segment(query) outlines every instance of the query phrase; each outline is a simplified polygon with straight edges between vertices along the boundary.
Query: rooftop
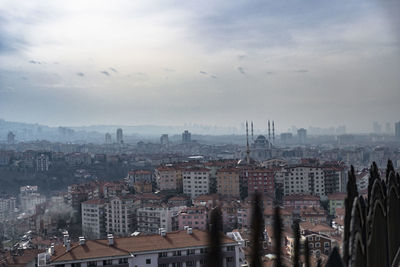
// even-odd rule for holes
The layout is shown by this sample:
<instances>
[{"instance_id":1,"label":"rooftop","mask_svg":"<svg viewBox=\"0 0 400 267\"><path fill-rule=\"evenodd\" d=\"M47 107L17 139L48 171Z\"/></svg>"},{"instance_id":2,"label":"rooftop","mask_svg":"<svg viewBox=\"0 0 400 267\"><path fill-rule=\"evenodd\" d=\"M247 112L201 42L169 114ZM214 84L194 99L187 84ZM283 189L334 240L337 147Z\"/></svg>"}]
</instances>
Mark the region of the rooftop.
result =
<instances>
[{"instance_id":1,"label":"rooftop","mask_svg":"<svg viewBox=\"0 0 400 267\"><path fill-rule=\"evenodd\" d=\"M186 230L169 232L164 237L158 234L119 238L114 238L114 245L108 245L108 240L87 240L84 246L77 243L71 244L71 249L68 253L62 245L55 247L55 252L51 259L52 262L62 262L66 261L79 260L109 257L128 256L131 254L155 251L183 248L207 246L209 241L208 232L194 229L192 234L188 234ZM223 244L237 244L234 240L223 235L221 242Z\"/></svg>"}]
</instances>

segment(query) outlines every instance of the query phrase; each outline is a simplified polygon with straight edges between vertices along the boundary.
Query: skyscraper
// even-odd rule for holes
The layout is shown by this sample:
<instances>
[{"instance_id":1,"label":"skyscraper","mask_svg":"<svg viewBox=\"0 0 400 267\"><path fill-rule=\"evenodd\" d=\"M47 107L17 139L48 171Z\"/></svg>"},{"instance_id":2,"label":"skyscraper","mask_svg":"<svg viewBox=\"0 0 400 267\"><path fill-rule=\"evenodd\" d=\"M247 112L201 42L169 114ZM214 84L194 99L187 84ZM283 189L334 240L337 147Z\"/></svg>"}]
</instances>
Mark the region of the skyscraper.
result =
<instances>
[{"instance_id":1,"label":"skyscraper","mask_svg":"<svg viewBox=\"0 0 400 267\"><path fill-rule=\"evenodd\" d=\"M111 139L111 134L110 133L106 133L105 136L105 143L107 144L111 144L112 140Z\"/></svg>"},{"instance_id":2,"label":"skyscraper","mask_svg":"<svg viewBox=\"0 0 400 267\"><path fill-rule=\"evenodd\" d=\"M395 136L398 141L400 141L400 121L396 123L395 124Z\"/></svg>"},{"instance_id":3,"label":"skyscraper","mask_svg":"<svg viewBox=\"0 0 400 267\"><path fill-rule=\"evenodd\" d=\"M7 140L8 144L13 144L15 141L15 135L14 133L10 131L7 136Z\"/></svg>"},{"instance_id":4,"label":"skyscraper","mask_svg":"<svg viewBox=\"0 0 400 267\"><path fill-rule=\"evenodd\" d=\"M160 141L161 145L165 147L168 147L169 143L169 141L168 134L163 134L162 136L161 134Z\"/></svg>"},{"instance_id":5,"label":"skyscraper","mask_svg":"<svg viewBox=\"0 0 400 267\"><path fill-rule=\"evenodd\" d=\"M191 133L187 130L185 130L182 134L182 143L190 143L191 141Z\"/></svg>"},{"instance_id":6,"label":"skyscraper","mask_svg":"<svg viewBox=\"0 0 400 267\"><path fill-rule=\"evenodd\" d=\"M116 132L117 143L122 144L123 142L123 130L120 128L118 128Z\"/></svg>"},{"instance_id":7,"label":"skyscraper","mask_svg":"<svg viewBox=\"0 0 400 267\"><path fill-rule=\"evenodd\" d=\"M302 128L298 130L297 131L298 139L301 144L304 144L306 142L307 136L307 130L303 128Z\"/></svg>"}]
</instances>

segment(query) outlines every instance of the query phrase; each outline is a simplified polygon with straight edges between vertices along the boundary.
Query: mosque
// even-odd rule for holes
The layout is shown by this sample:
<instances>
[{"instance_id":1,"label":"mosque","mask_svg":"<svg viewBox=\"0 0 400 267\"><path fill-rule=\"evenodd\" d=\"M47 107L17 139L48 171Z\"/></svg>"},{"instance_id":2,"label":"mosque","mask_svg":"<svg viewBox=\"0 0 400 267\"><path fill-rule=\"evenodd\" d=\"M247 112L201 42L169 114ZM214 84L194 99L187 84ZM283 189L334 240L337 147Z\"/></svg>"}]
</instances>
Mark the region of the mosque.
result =
<instances>
[{"instance_id":1,"label":"mosque","mask_svg":"<svg viewBox=\"0 0 400 267\"><path fill-rule=\"evenodd\" d=\"M272 120L272 136L271 135L271 122L268 121L268 136L260 135L254 140L254 133L253 122L251 122L251 138L253 143L249 144L248 123L246 120L246 138L247 142L246 151L241 153L241 160L237 163L242 164L246 163L248 164L252 162L261 162L275 157L279 154L279 150L274 146L275 140L275 124Z\"/></svg>"}]
</instances>

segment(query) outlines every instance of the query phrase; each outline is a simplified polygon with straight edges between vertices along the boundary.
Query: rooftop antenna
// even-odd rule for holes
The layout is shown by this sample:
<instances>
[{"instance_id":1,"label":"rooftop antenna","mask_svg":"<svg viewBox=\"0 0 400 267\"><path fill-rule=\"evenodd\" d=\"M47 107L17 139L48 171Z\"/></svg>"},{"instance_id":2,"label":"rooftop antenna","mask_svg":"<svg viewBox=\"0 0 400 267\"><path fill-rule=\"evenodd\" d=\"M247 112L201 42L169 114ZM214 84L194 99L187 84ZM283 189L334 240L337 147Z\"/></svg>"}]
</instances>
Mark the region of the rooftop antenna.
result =
<instances>
[{"instance_id":1,"label":"rooftop antenna","mask_svg":"<svg viewBox=\"0 0 400 267\"><path fill-rule=\"evenodd\" d=\"M271 133L270 124L270 120L268 120L268 139L270 142L271 138Z\"/></svg>"},{"instance_id":2,"label":"rooftop antenna","mask_svg":"<svg viewBox=\"0 0 400 267\"><path fill-rule=\"evenodd\" d=\"M254 137L253 124L253 120L251 123L251 130L252 140L254 143Z\"/></svg>"},{"instance_id":3,"label":"rooftop antenna","mask_svg":"<svg viewBox=\"0 0 400 267\"><path fill-rule=\"evenodd\" d=\"M246 136L247 144L246 157L246 161L249 165L250 161L250 150L249 145L248 130L248 123L246 120Z\"/></svg>"}]
</instances>

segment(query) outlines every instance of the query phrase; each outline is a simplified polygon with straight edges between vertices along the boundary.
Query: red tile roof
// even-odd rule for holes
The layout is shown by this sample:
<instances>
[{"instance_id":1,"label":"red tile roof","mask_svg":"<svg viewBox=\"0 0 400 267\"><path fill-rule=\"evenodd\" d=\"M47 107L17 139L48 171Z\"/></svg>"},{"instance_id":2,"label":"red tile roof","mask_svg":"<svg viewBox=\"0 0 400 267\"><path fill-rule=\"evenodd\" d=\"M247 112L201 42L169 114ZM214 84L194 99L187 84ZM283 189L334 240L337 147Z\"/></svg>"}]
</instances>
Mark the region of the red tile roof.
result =
<instances>
[{"instance_id":1,"label":"red tile roof","mask_svg":"<svg viewBox=\"0 0 400 267\"><path fill-rule=\"evenodd\" d=\"M55 247L55 252L51 259L52 262L62 262L66 261L92 259L102 257L122 257L137 253L182 248L208 246L209 240L208 232L195 229L193 229L193 233L189 234L185 231L168 232L165 237L158 235L148 235L120 238L114 238L114 245L110 246L108 244L108 240L90 240L86 241L85 245L72 244L69 252L61 245ZM237 244L234 240L223 235L221 242L223 244Z\"/></svg>"}]
</instances>

